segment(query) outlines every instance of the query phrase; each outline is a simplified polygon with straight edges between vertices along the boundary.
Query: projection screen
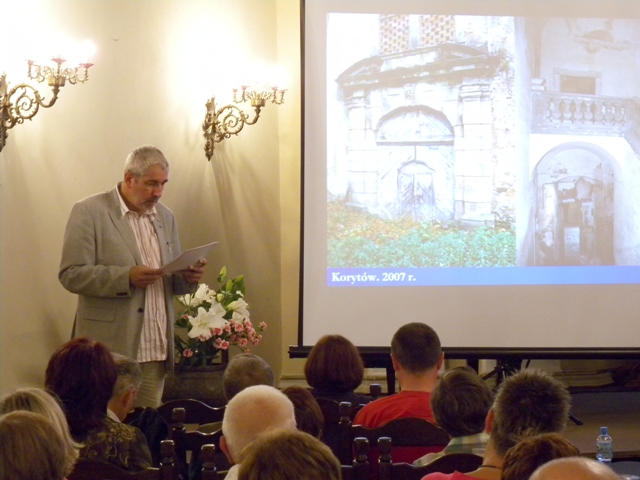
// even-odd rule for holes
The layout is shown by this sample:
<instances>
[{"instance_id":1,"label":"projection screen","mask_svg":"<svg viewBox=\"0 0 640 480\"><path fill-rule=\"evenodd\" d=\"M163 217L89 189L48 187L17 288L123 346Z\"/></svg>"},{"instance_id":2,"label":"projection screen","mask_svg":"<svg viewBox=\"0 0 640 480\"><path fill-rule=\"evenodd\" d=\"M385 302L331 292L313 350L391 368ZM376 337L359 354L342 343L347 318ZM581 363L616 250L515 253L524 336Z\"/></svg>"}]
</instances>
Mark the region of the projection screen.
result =
<instances>
[{"instance_id":1,"label":"projection screen","mask_svg":"<svg viewBox=\"0 0 640 480\"><path fill-rule=\"evenodd\" d=\"M606 1L306 0L303 9L304 86L303 213L299 346L311 346L324 334L338 332L362 347L388 346L393 333L402 324L419 320L437 329L444 347L490 349L638 349L640 336L640 80L640 12L634 2Z\"/></svg>"}]
</instances>

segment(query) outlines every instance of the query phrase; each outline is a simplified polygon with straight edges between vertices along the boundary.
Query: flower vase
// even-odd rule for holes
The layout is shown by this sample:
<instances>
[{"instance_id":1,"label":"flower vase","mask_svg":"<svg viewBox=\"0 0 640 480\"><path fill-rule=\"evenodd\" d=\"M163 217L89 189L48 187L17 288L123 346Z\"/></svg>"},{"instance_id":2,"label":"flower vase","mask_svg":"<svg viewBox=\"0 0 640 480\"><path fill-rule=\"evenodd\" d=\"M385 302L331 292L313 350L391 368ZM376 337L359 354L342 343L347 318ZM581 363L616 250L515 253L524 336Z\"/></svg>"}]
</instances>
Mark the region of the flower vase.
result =
<instances>
[{"instance_id":1,"label":"flower vase","mask_svg":"<svg viewBox=\"0 0 640 480\"><path fill-rule=\"evenodd\" d=\"M176 365L174 375L170 375L166 378L163 395L163 402L175 399L194 399L199 400L213 407L221 406L226 404L222 386L222 377L228 362L228 351L223 351L219 358L220 362L216 364L207 366L193 367L182 365Z\"/></svg>"}]
</instances>

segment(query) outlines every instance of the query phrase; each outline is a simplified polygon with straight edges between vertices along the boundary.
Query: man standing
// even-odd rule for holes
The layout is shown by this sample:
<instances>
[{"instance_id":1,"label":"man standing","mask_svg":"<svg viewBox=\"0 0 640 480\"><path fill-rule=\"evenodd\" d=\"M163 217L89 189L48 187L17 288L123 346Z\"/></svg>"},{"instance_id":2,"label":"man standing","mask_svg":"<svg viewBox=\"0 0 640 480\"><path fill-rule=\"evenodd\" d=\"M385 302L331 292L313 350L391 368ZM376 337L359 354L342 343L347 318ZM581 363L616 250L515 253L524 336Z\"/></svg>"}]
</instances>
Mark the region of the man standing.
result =
<instances>
[{"instance_id":1,"label":"man standing","mask_svg":"<svg viewBox=\"0 0 640 480\"><path fill-rule=\"evenodd\" d=\"M125 163L124 179L111 191L91 196L75 204L72 210L65 230L59 280L66 289L79 295L74 332L74 336L86 336L106 344L113 351L136 359L142 367L142 382L135 405L157 407L161 402L165 373L173 369L173 296L192 292L202 278L206 262L204 258L188 269L167 275L160 267L181 254L177 226L172 212L159 202L169 175L169 164L160 150L151 146L143 146L130 153Z\"/></svg>"}]
</instances>

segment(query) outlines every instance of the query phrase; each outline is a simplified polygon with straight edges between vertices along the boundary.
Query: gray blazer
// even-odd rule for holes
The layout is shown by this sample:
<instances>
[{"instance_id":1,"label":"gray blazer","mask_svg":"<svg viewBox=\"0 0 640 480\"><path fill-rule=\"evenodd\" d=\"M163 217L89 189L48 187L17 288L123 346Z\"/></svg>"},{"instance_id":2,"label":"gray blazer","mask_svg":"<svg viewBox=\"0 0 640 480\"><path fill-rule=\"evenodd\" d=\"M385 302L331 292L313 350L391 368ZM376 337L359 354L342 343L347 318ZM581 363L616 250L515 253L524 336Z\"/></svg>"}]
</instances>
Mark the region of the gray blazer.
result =
<instances>
[{"instance_id":1,"label":"gray blazer","mask_svg":"<svg viewBox=\"0 0 640 480\"><path fill-rule=\"evenodd\" d=\"M65 231L61 262L58 277L63 286L69 291L79 295L74 335L87 337L105 343L111 350L135 359L138 351L142 327L145 302L145 290L132 287L129 282L129 271L131 267L143 263L133 232L122 214L116 186L112 191L87 197L73 206ZM159 203L155 206L158 214L154 224L160 246L163 265L180 254L180 248L177 225L171 210ZM166 368L167 372L173 371L174 349L173 333L174 323L173 296L192 292L197 285L190 286L180 275L165 275L164 286L167 317L167 332L168 346Z\"/></svg>"}]
</instances>

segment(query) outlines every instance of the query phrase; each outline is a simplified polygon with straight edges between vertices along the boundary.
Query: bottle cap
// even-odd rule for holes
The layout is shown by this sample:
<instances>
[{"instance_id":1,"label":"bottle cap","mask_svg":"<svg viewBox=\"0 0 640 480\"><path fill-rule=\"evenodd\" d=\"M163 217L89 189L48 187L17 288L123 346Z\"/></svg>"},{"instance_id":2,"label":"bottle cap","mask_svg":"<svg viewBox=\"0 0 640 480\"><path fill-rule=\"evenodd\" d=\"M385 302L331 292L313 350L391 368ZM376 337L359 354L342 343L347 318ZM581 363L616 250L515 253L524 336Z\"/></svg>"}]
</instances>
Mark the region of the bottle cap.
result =
<instances>
[{"instance_id":1,"label":"bottle cap","mask_svg":"<svg viewBox=\"0 0 640 480\"><path fill-rule=\"evenodd\" d=\"M608 427L604 426L600 427L600 435L608 435Z\"/></svg>"}]
</instances>

